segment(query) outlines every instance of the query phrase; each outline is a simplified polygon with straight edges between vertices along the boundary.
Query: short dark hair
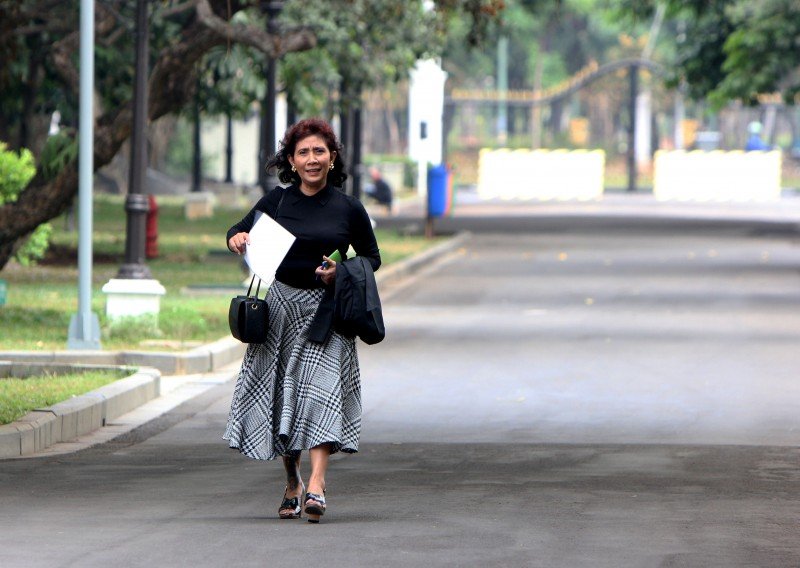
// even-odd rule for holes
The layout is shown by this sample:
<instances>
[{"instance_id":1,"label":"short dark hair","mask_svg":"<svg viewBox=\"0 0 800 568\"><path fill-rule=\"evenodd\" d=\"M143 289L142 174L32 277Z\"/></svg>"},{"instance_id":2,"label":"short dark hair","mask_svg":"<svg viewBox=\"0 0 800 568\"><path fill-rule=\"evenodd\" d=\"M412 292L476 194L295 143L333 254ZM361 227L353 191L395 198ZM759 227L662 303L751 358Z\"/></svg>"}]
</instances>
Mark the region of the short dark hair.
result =
<instances>
[{"instance_id":1,"label":"short dark hair","mask_svg":"<svg viewBox=\"0 0 800 568\"><path fill-rule=\"evenodd\" d=\"M309 136L316 135L323 139L330 153L337 152L334 161L334 167L328 174L328 182L337 187L341 187L347 178L342 146L329 123L319 118L308 118L300 121L288 128L280 144L280 150L267 162L266 169L277 168L279 180L284 183L292 183L299 185L301 180L297 172L292 172L289 157L293 155L298 143Z\"/></svg>"}]
</instances>

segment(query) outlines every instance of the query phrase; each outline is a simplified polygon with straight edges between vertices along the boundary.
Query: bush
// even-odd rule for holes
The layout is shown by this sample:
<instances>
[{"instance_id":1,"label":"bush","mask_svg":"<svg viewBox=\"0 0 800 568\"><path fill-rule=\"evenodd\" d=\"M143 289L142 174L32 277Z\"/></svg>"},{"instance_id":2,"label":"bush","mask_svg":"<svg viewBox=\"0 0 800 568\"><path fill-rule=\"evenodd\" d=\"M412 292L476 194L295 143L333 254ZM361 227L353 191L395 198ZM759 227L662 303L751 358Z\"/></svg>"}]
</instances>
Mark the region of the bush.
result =
<instances>
[{"instance_id":1,"label":"bush","mask_svg":"<svg viewBox=\"0 0 800 568\"><path fill-rule=\"evenodd\" d=\"M35 162L32 153L28 150L23 148L19 153L7 150L7 145L0 141L0 206L6 203L13 203L35 175L36 171Z\"/></svg>"},{"instance_id":2,"label":"bush","mask_svg":"<svg viewBox=\"0 0 800 568\"><path fill-rule=\"evenodd\" d=\"M44 177L49 180L55 178L62 169L78 159L78 146L77 139L71 137L63 131L49 137L46 142L40 157L40 168Z\"/></svg>"},{"instance_id":3,"label":"bush","mask_svg":"<svg viewBox=\"0 0 800 568\"><path fill-rule=\"evenodd\" d=\"M16 201L19 195L27 186L36 173L36 167L32 153L28 150L23 148L19 153L7 150L7 144L0 142L0 206L6 203L12 203ZM52 229L50 224L45 223L36 228L16 251L15 258L22 266L27 266L44 257L47 250Z\"/></svg>"},{"instance_id":4,"label":"bush","mask_svg":"<svg viewBox=\"0 0 800 568\"><path fill-rule=\"evenodd\" d=\"M43 258L48 250L50 242L50 237L52 233L52 225L48 223L44 223L35 229L30 235L24 243L17 251L15 255L16 260L23 266L28 266Z\"/></svg>"}]
</instances>

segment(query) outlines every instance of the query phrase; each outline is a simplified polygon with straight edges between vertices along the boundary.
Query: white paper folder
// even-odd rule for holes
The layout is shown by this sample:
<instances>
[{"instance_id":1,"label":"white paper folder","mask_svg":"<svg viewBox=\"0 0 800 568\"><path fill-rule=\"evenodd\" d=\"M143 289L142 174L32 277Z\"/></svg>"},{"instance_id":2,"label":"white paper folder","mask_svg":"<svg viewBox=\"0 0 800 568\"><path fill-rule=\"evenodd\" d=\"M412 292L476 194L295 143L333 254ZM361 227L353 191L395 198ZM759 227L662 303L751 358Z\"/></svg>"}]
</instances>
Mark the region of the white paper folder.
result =
<instances>
[{"instance_id":1,"label":"white paper folder","mask_svg":"<svg viewBox=\"0 0 800 568\"><path fill-rule=\"evenodd\" d=\"M246 247L245 254L245 260L251 271L255 274L266 284L270 284L274 279L276 270L288 252L295 240L293 235L269 216L257 211L257 218L249 234L249 243Z\"/></svg>"}]
</instances>

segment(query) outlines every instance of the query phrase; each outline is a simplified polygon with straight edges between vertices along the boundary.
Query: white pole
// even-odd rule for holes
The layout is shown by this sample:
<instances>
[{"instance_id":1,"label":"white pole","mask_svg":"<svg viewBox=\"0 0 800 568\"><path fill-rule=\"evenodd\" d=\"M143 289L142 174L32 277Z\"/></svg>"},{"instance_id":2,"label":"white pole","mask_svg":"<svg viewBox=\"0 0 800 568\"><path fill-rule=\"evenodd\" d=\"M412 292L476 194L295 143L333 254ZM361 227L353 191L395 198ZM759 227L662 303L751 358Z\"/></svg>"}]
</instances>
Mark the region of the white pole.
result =
<instances>
[{"instance_id":1,"label":"white pole","mask_svg":"<svg viewBox=\"0 0 800 568\"><path fill-rule=\"evenodd\" d=\"M94 36L94 0L81 0L80 7L80 90L79 113L79 237L78 256L79 282L78 313L73 315L70 324L67 345L69 349L100 349L99 319L91 310L92 239L93 146Z\"/></svg>"}]
</instances>

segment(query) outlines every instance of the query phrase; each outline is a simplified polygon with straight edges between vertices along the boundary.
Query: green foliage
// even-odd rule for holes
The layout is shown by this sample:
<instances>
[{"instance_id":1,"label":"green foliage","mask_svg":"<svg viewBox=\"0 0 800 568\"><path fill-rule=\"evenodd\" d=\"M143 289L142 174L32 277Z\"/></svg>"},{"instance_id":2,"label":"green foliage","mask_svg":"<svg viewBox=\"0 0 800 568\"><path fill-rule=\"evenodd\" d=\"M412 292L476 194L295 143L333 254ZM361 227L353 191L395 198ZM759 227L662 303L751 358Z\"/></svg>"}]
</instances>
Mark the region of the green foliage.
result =
<instances>
[{"instance_id":1,"label":"green foliage","mask_svg":"<svg viewBox=\"0 0 800 568\"><path fill-rule=\"evenodd\" d=\"M792 0L666 0L672 27L677 30L675 69L671 83L676 84L682 80L686 81L690 95L697 99L707 98L716 109L730 100L739 99L747 103L756 103L758 94L768 94L779 91L787 102L793 102L800 89L800 51L797 47L797 39L800 35L800 4ZM616 0L631 15L638 19L651 13L657 0Z\"/></svg>"},{"instance_id":2,"label":"green foliage","mask_svg":"<svg viewBox=\"0 0 800 568\"><path fill-rule=\"evenodd\" d=\"M135 75L135 61L132 41L135 34L127 34L123 38L111 45L107 45L103 42L96 42L95 47L95 66L100 71L95 74L95 85L102 98L103 106L108 109L120 106L126 103L132 95L132 87Z\"/></svg>"},{"instance_id":3,"label":"green foliage","mask_svg":"<svg viewBox=\"0 0 800 568\"><path fill-rule=\"evenodd\" d=\"M423 0L331 0L324 2L285 1L282 19L283 32L304 31L286 38L274 36L272 46L279 50L286 94L298 114L334 114L358 102L364 89L403 80L418 58L441 55L450 19L464 13L471 23L468 39L473 43L485 35L486 26L501 13L505 0L435 0L433 10L426 10ZM30 227L50 220L77 192L76 179L63 184L52 184L53 176L75 158L75 142L60 136L46 142L47 126L57 110L68 133L76 127L78 99L79 0L0 0L0 139L8 140L13 148L29 147L43 167L28 189L32 198L46 199L56 207L20 210L6 193L1 194L4 219L12 219L0 240L0 269L5 268L11 250L18 250ZM199 12L200 3L169 0L149 3L150 71L171 75L150 81L150 118L192 108L195 72L200 73L200 103L207 113L226 112L239 115L252 111L264 92L264 62L267 54L235 45L238 38L253 37L253 28L264 29L267 0L211 1L213 23L207 24ZM95 168L109 164L129 131L125 120L119 120L130 107L134 57L136 3L129 0L106 0L96 3L95 82L97 118ZM318 46L313 53L295 59L282 50L307 50L311 33L316 35ZM44 229L34 236L26 254L34 255L41 247ZM226 34L225 26L236 25L238 34ZM45 156L38 155L44 145Z\"/></svg>"},{"instance_id":4,"label":"green foliage","mask_svg":"<svg viewBox=\"0 0 800 568\"><path fill-rule=\"evenodd\" d=\"M52 225L48 222L37 227L18 249L15 255L16 260L23 266L29 266L36 263L36 261L42 259L45 255L49 247L50 237L52 233Z\"/></svg>"},{"instance_id":5,"label":"green foliage","mask_svg":"<svg viewBox=\"0 0 800 568\"><path fill-rule=\"evenodd\" d=\"M714 92L714 102L719 103L722 98L738 97L750 102L756 102L756 95L781 90L789 103L793 103L796 95L800 90L800 77L796 74L800 63L797 39L800 35L800 6L795 0L769 0L761 2L737 2L727 10L727 15L733 27L723 47L726 59L722 67L725 77L722 83Z\"/></svg>"},{"instance_id":6,"label":"green foliage","mask_svg":"<svg viewBox=\"0 0 800 568\"><path fill-rule=\"evenodd\" d=\"M6 143L0 142L0 205L15 202L20 192L25 188L36 173L35 163L32 153L28 150L23 148L18 153L7 149Z\"/></svg>"},{"instance_id":7,"label":"green foliage","mask_svg":"<svg viewBox=\"0 0 800 568\"><path fill-rule=\"evenodd\" d=\"M472 45L478 43L503 9L504 0L435 0L433 10L424 10L424 0L329 0L325 2L286 1L278 23L283 33L305 28L317 35L318 48L303 55L282 53L279 61L284 86L290 100L301 114L338 111L340 83L348 85L341 97L344 105L350 104L353 92L407 78L407 72L419 57L440 55L450 22L462 17L469 24L465 33ZM74 87L77 54L72 35L78 28L79 0L20 0L3 2L0 23L0 103L0 136L37 149L27 138L38 140L29 119L46 119L59 110L64 125L75 127L78 94ZM211 42L196 67L200 74L200 104L206 113L230 113L237 117L251 111L253 104L262 100L265 89L266 54L231 41L221 45ZM98 113L109 118L130 102L133 82L136 2L128 0L107 0L97 5L98 28L95 49L95 88L99 97ZM176 53L196 38L185 33L198 23L196 13L189 2L165 1L149 3L150 70L167 49L176 48ZM213 3L216 16L238 27L268 28L265 15L268 0L250 0L243 2ZM179 99L193 90L182 85L171 92ZM191 75L175 79L176 85L193 79ZM192 108L193 100L181 100L184 109Z\"/></svg>"},{"instance_id":8,"label":"green foliage","mask_svg":"<svg viewBox=\"0 0 800 568\"><path fill-rule=\"evenodd\" d=\"M287 93L292 103L302 116L332 116L335 110L337 88L339 77L333 60L327 51L322 50L309 53L304 53L287 54L281 63L280 72L282 82L287 85Z\"/></svg>"},{"instance_id":9,"label":"green foliage","mask_svg":"<svg viewBox=\"0 0 800 568\"><path fill-rule=\"evenodd\" d=\"M0 205L15 202L21 191L25 189L36 172L32 153L26 149L22 149L19 153L7 150L5 144L0 141ZM42 258L48 249L52 227L46 223L36 228L16 251L15 257L20 264L27 266Z\"/></svg>"},{"instance_id":10,"label":"green foliage","mask_svg":"<svg viewBox=\"0 0 800 568\"><path fill-rule=\"evenodd\" d=\"M244 117L250 110L253 102L263 100L266 89L265 77L266 70L265 57L244 46L235 44L229 47L224 45L213 49L206 55L202 66L203 70L200 82L200 104L204 112L213 115L230 113L234 117Z\"/></svg>"},{"instance_id":11,"label":"green foliage","mask_svg":"<svg viewBox=\"0 0 800 568\"><path fill-rule=\"evenodd\" d=\"M45 179L49 180L55 178L62 169L77 160L78 154L78 140L69 135L66 131L63 130L58 133L48 137L40 156L39 162L41 171Z\"/></svg>"},{"instance_id":12,"label":"green foliage","mask_svg":"<svg viewBox=\"0 0 800 568\"><path fill-rule=\"evenodd\" d=\"M36 173L36 169L32 153L28 149L23 149L18 152L10 151L4 143L0 142L0 205L16 202L18 196L27 186ZM38 227L16 251L15 257L22 265L26 266L43 257L48 247L49 239L52 229L49 224L43 224Z\"/></svg>"},{"instance_id":13,"label":"green foliage","mask_svg":"<svg viewBox=\"0 0 800 568\"><path fill-rule=\"evenodd\" d=\"M332 114L353 105L362 90L392 84L405 79L418 59L442 55L448 26L455 13L469 13L480 24L495 17L495 2L436 2L437 10L425 11L422 1L374 0L331 0L327 2L287 2L282 17L282 25L288 28L305 25L311 21L319 43L315 50L285 55L281 62L280 72L290 98L301 114ZM477 24L465 34L485 29Z\"/></svg>"},{"instance_id":14,"label":"green foliage","mask_svg":"<svg viewBox=\"0 0 800 568\"><path fill-rule=\"evenodd\" d=\"M12 142L13 146L21 145L33 148L33 125L27 123L28 136L11 137L10 133L22 127L22 122L34 118L31 114L48 117L59 108L63 119L70 123L76 115L77 101L65 88L55 65L46 64L55 44L71 31L78 28L78 0L68 0L43 6L35 0L1 1L0 15L0 74L0 136ZM31 27L40 28L39 33L28 33L21 31ZM49 29L50 22L59 29Z\"/></svg>"}]
</instances>

